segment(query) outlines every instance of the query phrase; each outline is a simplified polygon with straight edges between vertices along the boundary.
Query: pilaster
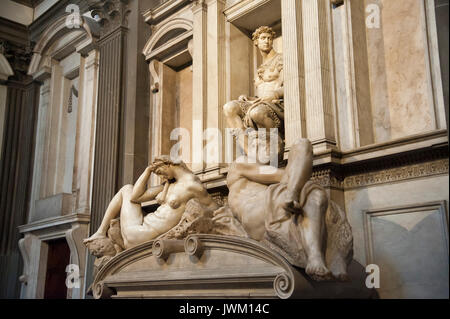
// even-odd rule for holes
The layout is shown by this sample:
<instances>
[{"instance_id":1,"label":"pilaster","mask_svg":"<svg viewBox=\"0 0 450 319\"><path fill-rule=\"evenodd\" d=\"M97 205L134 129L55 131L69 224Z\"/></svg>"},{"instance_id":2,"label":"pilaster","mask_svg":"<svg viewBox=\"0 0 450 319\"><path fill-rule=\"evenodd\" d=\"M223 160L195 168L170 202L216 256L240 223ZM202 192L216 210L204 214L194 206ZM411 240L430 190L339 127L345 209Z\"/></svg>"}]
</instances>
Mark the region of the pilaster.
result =
<instances>
[{"instance_id":1,"label":"pilaster","mask_svg":"<svg viewBox=\"0 0 450 319\"><path fill-rule=\"evenodd\" d=\"M90 234L94 233L100 224L109 202L120 187L123 173L123 143L125 91L126 78L124 70L126 61L125 50L128 29L127 27L129 10L128 9L128 1L121 0L107 1L90 1L91 14L100 16L100 38L98 42L99 60L98 93L96 117L95 124L96 129L95 134L94 156ZM93 274L93 260L92 255L88 261L86 277L86 288L91 283Z\"/></svg>"},{"instance_id":2,"label":"pilaster","mask_svg":"<svg viewBox=\"0 0 450 319\"><path fill-rule=\"evenodd\" d=\"M326 1L306 0L302 0L303 39L305 72L305 86L306 96L305 100L306 110L307 136L313 144L315 150L322 150L332 148L336 146L334 116L334 108L333 69L331 33L330 2Z\"/></svg>"},{"instance_id":3,"label":"pilaster","mask_svg":"<svg viewBox=\"0 0 450 319\"><path fill-rule=\"evenodd\" d=\"M283 58L284 86L285 90L284 94L285 114L285 144L288 149L298 138L306 137L305 106L306 99L305 92L304 50L302 20L302 2L294 0L282 0L282 18L283 40Z\"/></svg>"},{"instance_id":4,"label":"pilaster","mask_svg":"<svg viewBox=\"0 0 450 319\"><path fill-rule=\"evenodd\" d=\"M226 80L225 73L226 66L225 45L225 16L223 13L225 6L225 1L221 0L210 0L206 2L208 7L207 16L207 23L208 27L207 32L208 37L207 48L207 65L208 69L207 76L207 112L205 138L208 146L205 150L205 161L207 170L213 169L218 167L222 161L224 147L222 138L224 125L223 120L222 107L226 102L226 91L225 84Z\"/></svg>"},{"instance_id":5,"label":"pilaster","mask_svg":"<svg viewBox=\"0 0 450 319\"><path fill-rule=\"evenodd\" d=\"M193 121L192 169L195 173L204 171L204 159L203 148L204 144L203 137L203 132L207 125L206 118L208 101L207 88L207 6L203 0L199 0L194 3L192 9L194 17L193 20L193 48L196 48L193 52L193 95L192 99L193 111L192 117Z\"/></svg>"},{"instance_id":6,"label":"pilaster","mask_svg":"<svg viewBox=\"0 0 450 319\"><path fill-rule=\"evenodd\" d=\"M99 61L99 54L97 50L92 50L84 59L83 68L80 72L83 82L80 86L83 90L80 95L81 99L81 107L79 108L78 121L79 128L77 129L78 139L76 154L77 154L77 171L75 183L75 187L78 191L77 202L75 206L77 213L87 213L90 211L92 179L92 166L94 154L95 114L96 116L98 75Z\"/></svg>"}]
</instances>

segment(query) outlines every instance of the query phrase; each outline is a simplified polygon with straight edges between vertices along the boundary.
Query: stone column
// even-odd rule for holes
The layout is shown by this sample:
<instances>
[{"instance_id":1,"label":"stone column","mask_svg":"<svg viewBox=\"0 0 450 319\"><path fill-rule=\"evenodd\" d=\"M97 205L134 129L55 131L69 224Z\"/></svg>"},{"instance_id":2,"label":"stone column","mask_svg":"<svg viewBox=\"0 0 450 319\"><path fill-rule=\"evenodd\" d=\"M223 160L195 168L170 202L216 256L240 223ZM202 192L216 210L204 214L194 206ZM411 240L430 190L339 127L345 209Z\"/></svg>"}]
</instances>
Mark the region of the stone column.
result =
<instances>
[{"instance_id":1,"label":"stone column","mask_svg":"<svg viewBox=\"0 0 450 319\"><path fill-rule=\"evenodd\" d=\"M127 28L122 25L122 17L114 18L108 16L109 12L98 11L101 18L109 21L101 31L101 37L98 43L100 57L99 62L99 74L96 125L93 183L91 223L90 228L91 233L95 232L100 224L108 204L120 186L122 165L121 160L121 135L123 127L124 82L124 47L126 43ZM127 6L118 0L113 3L123 15ZM118 10L114 14L120 14Z\"/></svg>"},{"instance_id":2,"label":"stone column","mask_svg":"<svg viewBox=\"0 0 450 319\"><path fill-rule=\"evenodd\" d=\"M287 149L300 137L306 137L305 106L305 81L304 58L303 40L302 17L302 1L290 0L282 0L282 19L283 41L283 57L284 85L285 91L284 95L285 111L285 143Z\"/></svg>"},{"instance_id":3,"label":"stone column","mask_svg":"<svg viewBox=\"0 0 450 319\"><path fill-rule=\"evenodd\" d=\"M32 163L34 148L35 121L37 112L39 83L27 76L27 69L31 59L32 49L28 40L29 28L21 24L0 18L0 78L0 83L3 87L3 95L6 91L3 102L3 128L0 132L2 136L0 164L0 298L18 298L20 293L20 284L18 280L22 267L22 261L17 244L20 237L18 226L26 222L30 194Z\"/></svg>"},{"instance_id":4,"label":"stone column","mask_svg":"<svg viewBox=\"0 0 450 319\"><path fill-rule=\"evenodd\" d=\"M313 144L315 150L322 150L335 147L336 143L335 134L334 111L333 66L330 15L331 6L330 1L302 0L302 16L303 38L304 58L306 119L307 126L306 128L307 136ZM286 34L285 29L282 34Z\"/></svg>"},{"instance_id":5,"label":"stone column","mask_svg":"<svg viewBox=\"0 0 450 319\"><path fill-rule=\"evenodd\" d=\"M0 169L0 219L0 267L3 273L9 274L0 278L0 297L13 297L19 287L18 277L22 267L17 244L20 238L18 227L26 222L27 204L29 200L29 195L31 180L31 168L32 162L34 129L35 125L39 83L28 78L23 80L11 80L7 82L8 86L5 117L4 139L2 151L2 159Z\"/></svg>"},{"instance_id":6,"label":"stone column","mask_svg":"<svg viewBox=\"0 0 450 319\"><path fill-rule=\"evenodd\" d=\"M208 101L207 98L207 27L207 8L204 0L199 0L194 3L192 9L194 17L193 26L193 76L193 112L192 117L193 121L192 152L192 169L195 173L202 172L204 168L203 157L203 131L206 126L206 110Z\"/></svg>"},{"instance_id":7,"label":"stone column","mask_svg":"<svg viewBox=\"0 0 450 319\"><path fill-rule=\"evenodd\" d=\"M121 186L123 171L123 148L124 106L125 79L124 72L126 57L124 56L128 29L127 27L128 1L113 0L108 7L104 7L100 1L98 5L90 7L94 14L98 14L101 20L100 40L98 42L99 58L98 93L96 121L93 181L92 186L92 202L91 211L90 234L94 233L98 228L108 205L110 201ZM91 254L88 263L86 277L86 288L91 284L93 272L93 259Z\"/></svg>"},{"instance_id":8,"label":"stone column","mask_svg":"<svg viewBox=\"0 0 450 319\"><path fill-rule=\"evenodd\" d=\"M211 170L217 168L223 160L223 142L222 138L223 132L223 123L222 106L226 103L225 99L226 91L225 84L226 80L225 73L226 64L225 49L225 16L223 13L225 6L225 1L221 0L210 0L206 2L208 7L207 16L207 23L208 27L207 32L208 37L207 48L207 111L206 128L208 129L205 133L206 142L211 146L206 149L205 155L206 169ZM218 136L217 132L221 132L222 134ZM194 47L195 52L198 47Z\"/></svg>"},{"instance_id":9,"label":"stone column","mask_svg":"<svg viewBox=\"0 0 450 319\"><path fill-rule=\"evenodd\" d=\"M95 145L93 185L91 223L90 233L95 232L101 221L104 213L109 202L117 190L120 172L120 135L122 111L123 74L122 70L123 66L123 49L125 34L125 30L120 27L106 37L99 41L100 60L99 65L99 79L98 104L96 119L96 134Z\"/></svg>"}]
</instances>

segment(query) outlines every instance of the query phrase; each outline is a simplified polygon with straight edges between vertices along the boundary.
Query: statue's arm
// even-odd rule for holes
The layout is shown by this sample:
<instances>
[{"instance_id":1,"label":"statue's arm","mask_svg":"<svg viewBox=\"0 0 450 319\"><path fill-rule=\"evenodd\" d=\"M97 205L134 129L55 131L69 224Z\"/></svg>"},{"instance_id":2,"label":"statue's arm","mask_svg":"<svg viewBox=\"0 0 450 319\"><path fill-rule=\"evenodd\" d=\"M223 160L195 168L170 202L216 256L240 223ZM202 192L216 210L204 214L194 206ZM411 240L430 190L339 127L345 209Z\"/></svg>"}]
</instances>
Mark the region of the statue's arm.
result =
<instances>
[{"instance_id":1,"label":"statue's arm","mask_svg":"<svg viewBox=\"0 0 450 319\"><path fill-rule=\"evenodd\" d=\"M157 185L159 186L155 186L148 189L139 197L135 199L130 200L135 203L140 203L148 201L150 201L156 198L158 194L159 194L163 191L164 187L164 185Z\"/></svg>"},{"instance_id":2,"label":"statue's arm","mask_svg":"<svg viewBox=\"0 0 450 319\"><path fill-rule=\"evenodd\" d=\"M241 177L244 177L251 181L265 185L269 185L280 182L284 174L284 169L282 169L267 165L263 165L252 163L236 163L235 170Z\"/></svg>"},{"instance_id":3,"label":"statue's arm","mask_svg":"<svg viewBox=\"0 0 450 319\"><path fill-rule=\"evenodd\" d=\"M147 189L147 184L152 171L152 166L148 166L141 175L138 179L133 187L132 194L130 201L136 203L140 203L146 201L153 200L163 189L163 185L158 186Z\"/></svg>"},{"instance_id":4,"label":"statue's arm","mask_svg":"<svg viewBox=\"0 0 450 319\"><path fill-rule=\"evenodd\" d=\"M277 99L283 99L284 97L284 73L282 69L281 68L278 80L279 82L279 88L276 89L275 92Z\"/></svg>"}]
</instances>

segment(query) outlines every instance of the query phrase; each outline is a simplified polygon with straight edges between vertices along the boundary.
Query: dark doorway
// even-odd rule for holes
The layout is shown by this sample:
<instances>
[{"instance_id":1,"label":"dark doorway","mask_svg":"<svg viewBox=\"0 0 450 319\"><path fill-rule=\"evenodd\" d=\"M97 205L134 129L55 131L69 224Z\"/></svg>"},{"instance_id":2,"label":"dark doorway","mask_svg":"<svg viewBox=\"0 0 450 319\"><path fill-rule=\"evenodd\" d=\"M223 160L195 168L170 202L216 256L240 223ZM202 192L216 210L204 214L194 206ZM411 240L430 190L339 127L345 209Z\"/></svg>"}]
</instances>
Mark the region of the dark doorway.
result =
<instances>
[{"instance_id":1,"label":"dark doorway","mask_svg":"<svg viewBox=\"0 0 450 319\"><path fill-rule=\"evenodd\" d=\"M58 239L47 242L48 246L48 253L45 285L44 298L47 299L66 299L67 295L66 276L66 268L70 260L70 250L66 240L64 239Z\"/></svg>"}]
</instances>

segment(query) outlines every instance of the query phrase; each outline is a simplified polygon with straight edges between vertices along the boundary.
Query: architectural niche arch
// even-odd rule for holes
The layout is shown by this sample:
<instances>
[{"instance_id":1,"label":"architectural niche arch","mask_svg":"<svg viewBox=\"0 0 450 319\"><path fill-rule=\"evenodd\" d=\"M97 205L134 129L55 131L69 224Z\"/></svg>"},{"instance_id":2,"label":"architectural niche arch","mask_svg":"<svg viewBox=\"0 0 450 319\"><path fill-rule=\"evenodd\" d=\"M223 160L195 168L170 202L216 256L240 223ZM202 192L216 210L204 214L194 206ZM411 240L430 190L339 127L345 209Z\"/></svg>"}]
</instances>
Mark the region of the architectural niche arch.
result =
<instances>
[{"instance_id":1,"label":"architectural niche arch","mask_svg":"<svg viewBox=\"0 0 450 319\"><path fill-rule=\"evenodd\" d=\"M156 57L156 55L165 51L170 51L170 48L180 45L187 47L188 41L192 38L193 32L193 22L187 19L180 18L176 18L167 22L156 28L155 32L153 34L149 39L144 47L143 52L145 56L147 61L151 59ZM168 35L168 36L165 42L162 46L160 40ZM186 30L183 32L174 32L178 29L181 30ZM173 36L169 36L171 32L173 32ZM182 44L185 42L185 45Z\"/></svg>"},{"instance_id":2,"label":"architectural niche arch","mask_svg":"<svg viewBox=\"0 0 450 319\"><path fill-rule=\"evenodd\" d=\"M34 75L46 64L50 49L54 43L65 36L70 33L83 31L84 33L83 39L79 40L80 46L76 49L81 53L91 50L92 45L99 37L99 25L94 19L80 15L80 23L79 27L68 27L66 21L69 15L65 15L57 20L45 30L40 39L35 46L33 52L34 52L28 71L28 75Z\"/></svg>"},{"instance_id":3,"label":"architectural niche arch","mask_svg":"<svg viewBox=\"0 0 450 319\"><path fill-rule=\"evenodd\" d=\"M152 93L151 100L151 114L149 126L152 131L149 153L149 158L168 153L173 141L167 141L167 138L175 127L183 127L190 131L192 126L191 114L187 114L192 106L192 69L185 70L192 62L191 44L193 37L193 21L183 18L174 18L156 27L147 42L142 52L149 66L151 84L150 89ZM159 183L153 176L152 185ZM175 93L173 89L176 85L180 89ZM185 163L191 161L185 159Z\"/></svg>"}]
</instances>

